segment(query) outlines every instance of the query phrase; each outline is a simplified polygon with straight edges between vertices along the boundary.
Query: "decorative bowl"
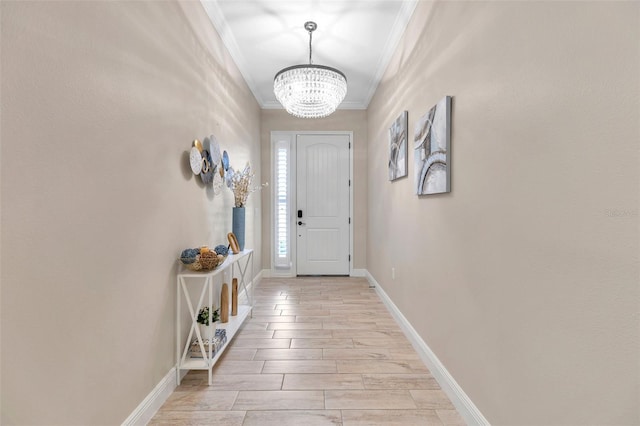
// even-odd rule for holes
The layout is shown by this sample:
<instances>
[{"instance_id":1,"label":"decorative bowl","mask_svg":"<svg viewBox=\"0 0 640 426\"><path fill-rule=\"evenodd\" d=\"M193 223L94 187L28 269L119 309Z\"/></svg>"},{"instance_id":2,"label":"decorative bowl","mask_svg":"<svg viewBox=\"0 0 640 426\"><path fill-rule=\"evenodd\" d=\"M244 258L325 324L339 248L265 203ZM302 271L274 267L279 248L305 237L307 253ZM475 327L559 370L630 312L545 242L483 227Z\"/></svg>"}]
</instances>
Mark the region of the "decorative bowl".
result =
<instances>
[{"instance_id":1,"label":"decorative bowl","mask_svg":"<svg viewBox=\"0 0 640 426\"><path fill-rule=\"evenodd\" d=\"M209 271L214 269L225 261L227 256L221 255L209 250L202 252L196 249L188 249L183 251L179 260L182 265L188 269L194 271Z\"/></svg>"}]
</instances>

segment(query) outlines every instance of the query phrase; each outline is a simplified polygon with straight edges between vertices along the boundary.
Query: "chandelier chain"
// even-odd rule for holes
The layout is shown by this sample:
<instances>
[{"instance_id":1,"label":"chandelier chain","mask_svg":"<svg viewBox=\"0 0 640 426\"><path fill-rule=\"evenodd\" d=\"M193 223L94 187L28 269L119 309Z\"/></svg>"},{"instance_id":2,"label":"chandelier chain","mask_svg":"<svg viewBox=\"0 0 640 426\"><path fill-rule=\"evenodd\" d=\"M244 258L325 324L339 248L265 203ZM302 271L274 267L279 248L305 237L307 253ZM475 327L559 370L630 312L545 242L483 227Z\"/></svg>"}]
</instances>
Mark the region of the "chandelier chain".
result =
<instances>
[{"instance_id":1,"label":"chandelier chain","mask_svg":"<svg viewBox=\"0 0 640 426\"><path fill-rule=\"evenodd\" d=\"M309 30L309 63L311 66L312 62L312 30Z\"/></svg>"}]
</instances>

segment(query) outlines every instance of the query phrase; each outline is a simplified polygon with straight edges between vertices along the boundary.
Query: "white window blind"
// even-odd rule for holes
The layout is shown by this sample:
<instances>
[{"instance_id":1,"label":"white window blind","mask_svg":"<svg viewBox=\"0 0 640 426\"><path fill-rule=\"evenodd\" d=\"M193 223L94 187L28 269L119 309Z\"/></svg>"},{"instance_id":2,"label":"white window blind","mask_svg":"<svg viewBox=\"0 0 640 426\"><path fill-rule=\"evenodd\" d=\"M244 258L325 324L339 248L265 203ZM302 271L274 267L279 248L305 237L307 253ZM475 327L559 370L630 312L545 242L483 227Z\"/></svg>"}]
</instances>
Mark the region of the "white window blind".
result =
<instances>
[{"instance_id":1,"label":"white window blind","mask_svg":"<svg viewBox=\"0 0 640 426\"><path fill-rule=\"evenodd\" d=\"M289 172L290 164L290 147L288 141L278 141L275 146L274 172L275 176L274 227L275 242L274 253L274 266L277 268L289 268L291 263L289 223L290 219L290 176Z\"/></svg>"}]
</instances>

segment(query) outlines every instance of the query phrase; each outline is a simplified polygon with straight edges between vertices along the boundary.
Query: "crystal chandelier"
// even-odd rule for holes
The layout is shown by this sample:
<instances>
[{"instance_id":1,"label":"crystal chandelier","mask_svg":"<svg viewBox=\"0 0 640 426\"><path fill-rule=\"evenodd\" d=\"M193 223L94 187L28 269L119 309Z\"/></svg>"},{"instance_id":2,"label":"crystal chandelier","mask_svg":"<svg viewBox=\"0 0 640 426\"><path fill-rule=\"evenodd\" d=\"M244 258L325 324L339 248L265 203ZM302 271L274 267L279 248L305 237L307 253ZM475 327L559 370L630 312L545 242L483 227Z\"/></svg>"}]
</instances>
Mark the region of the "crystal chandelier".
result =
<instances>
[{"instance_id":1,"label":"crystal chandelier","mask_svg":"<svg viewBox=\"0 0 640 426\"><path fill-rule=\"evenodd\" d=\"M302 118L323 118L333 113L345 97L347 90L346 78L343 73L332 67L312 64L312 33L317 27L317 23L309 21L304 24L304 28L309 32L309 64L291 66L283 69L277 73L274 79L274 92L277 99L291 115Z\"/></svg>"}]
</instances>

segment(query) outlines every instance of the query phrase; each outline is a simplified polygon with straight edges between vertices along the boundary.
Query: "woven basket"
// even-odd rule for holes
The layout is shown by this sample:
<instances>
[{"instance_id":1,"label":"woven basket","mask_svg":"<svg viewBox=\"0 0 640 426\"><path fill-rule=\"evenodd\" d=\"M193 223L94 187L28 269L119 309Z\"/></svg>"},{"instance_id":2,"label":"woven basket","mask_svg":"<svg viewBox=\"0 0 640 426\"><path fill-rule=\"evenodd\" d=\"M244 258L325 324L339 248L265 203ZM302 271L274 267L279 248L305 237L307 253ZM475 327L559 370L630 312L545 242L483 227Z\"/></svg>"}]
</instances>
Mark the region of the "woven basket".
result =
<instances>
[{"instance_id":1,"label":"woven basket","mask_svg":"<svg viewBox=\"0 0 640 426\"><path fill-rule=\"evenodd\" d=\"M183 265L188 269L194 271L209 271L214 269L218 266L222 264L226 260L226 256L221 258L213 252L209 252L196 256L196 258L181 258L179 259L182 265Z\"/></svg>"}]
</instances>

